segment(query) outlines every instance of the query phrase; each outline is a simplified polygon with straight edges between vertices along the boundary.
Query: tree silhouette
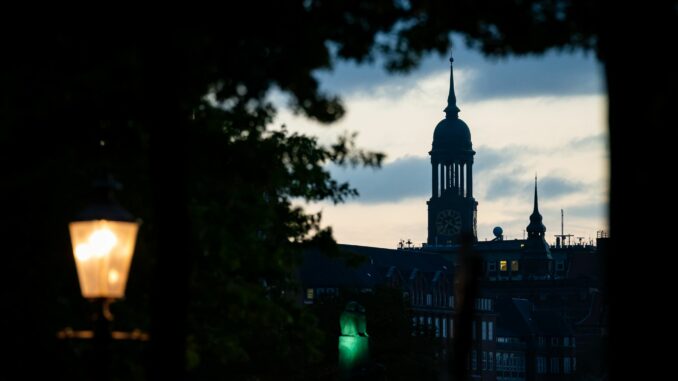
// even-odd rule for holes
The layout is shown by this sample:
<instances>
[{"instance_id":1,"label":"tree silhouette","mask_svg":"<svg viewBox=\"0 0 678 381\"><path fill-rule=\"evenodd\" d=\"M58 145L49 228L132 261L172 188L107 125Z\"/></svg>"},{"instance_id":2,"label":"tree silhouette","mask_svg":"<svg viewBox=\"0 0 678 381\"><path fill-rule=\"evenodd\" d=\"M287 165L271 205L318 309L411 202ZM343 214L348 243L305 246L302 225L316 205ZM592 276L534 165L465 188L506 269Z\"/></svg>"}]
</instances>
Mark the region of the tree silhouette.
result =
<instances>
[{"instance_id":1,"label":"tree silhouette","mask_svg":"<svg viewBox=\"0 0 678 381\"><path fill-rule=\"evenodd\" d=\"M67 373L53 332L65 325L85 324L85 305L79 298L65 225L85 197L88 182L103 169L112 172L126 185L121 201L145 221L134 262L127 301L118 306L119 321L149 327L153 336L148 374L155 379L181 379L187 377L187 342L191 370L200 373L207 362L222 370L238 363L239 377L271 377L292 360L313 352L310 324L282 293L287 290L297 252L308 238L332 244L331 231L318 229L318 219L290 206L291 197L340 200L353 194L349 186L332 181L323 167L326 162L379 164L381 155L354 151L348 138L331 147L320 147L313 139L265 130L276 110L265 98L274 87L289 95L290 109L327 124L345 113L339 98L321 92L314 74L319 69L330 69L337 60L354 60L361 63L383 56L389 71L408 71L425 55L450 49L450 32L459 32L487 55L540 53L552 48L593 49L605 65L608 92L611 152L611 238L632 236L638 225L619 217L623 207L643 214L648 205L618 191L625 186L628 173L652 175L646 161L620 155L632 141L634 152L649 157L650 149L662 162L670 151L665 127L675 125L676 58L669 55L676 38L676 3L669 1L647 4L594 1L355 1L250 1L198 19L195 27L164 19L152 26L144 20L105 20L77 25L54 19L52 24L1 27L3 58L0 62L0 146L3 180L3 231L6 252L3 325L12 331L7 341L10 352L4 372L23 371L26 375L48 368ZM608 262L612 317L621 310L618 298L633 293L635 286L620 279L622 261ZM254 363L265 339L271 339L271 368ZM649 249L634 242L623 250L637 253ZM647 275L659 271L647 263L635 263ZM654 301L645 297L636 308L649 308ZM672 199L667 188L660 188L658 198ZM619 241L612 241L611 252L621 253ZM643 80L630 78L633 72L643 72ZM654 285L649 275L642 281Z\"/></svg>"}]
</instances>

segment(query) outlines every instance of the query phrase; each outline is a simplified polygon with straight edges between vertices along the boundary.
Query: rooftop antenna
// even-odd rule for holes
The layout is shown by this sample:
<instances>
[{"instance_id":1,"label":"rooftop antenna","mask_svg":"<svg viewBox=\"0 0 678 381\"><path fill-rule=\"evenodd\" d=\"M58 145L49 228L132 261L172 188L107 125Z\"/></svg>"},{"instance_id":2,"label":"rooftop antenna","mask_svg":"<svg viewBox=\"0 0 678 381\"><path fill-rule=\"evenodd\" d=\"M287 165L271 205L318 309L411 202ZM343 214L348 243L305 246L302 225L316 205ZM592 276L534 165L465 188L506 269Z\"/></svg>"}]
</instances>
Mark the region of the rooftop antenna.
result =
<instances>
[{"instance_id":1,"label":"rooftop antenna","mask_svg":"<svg viewBox=\"0 0 678 381\"><path fill-rule=\"evenodd\" d=\"M565 238L569 239L568 240L568 246L572 245L571 244L570 238L574 236L571 234L565 234L564 231L564 212L562 208L561 210L561 234L559 235L555 235L555 236L561 244L561 248L565 246Z\"/></svg>"}]
</instances>

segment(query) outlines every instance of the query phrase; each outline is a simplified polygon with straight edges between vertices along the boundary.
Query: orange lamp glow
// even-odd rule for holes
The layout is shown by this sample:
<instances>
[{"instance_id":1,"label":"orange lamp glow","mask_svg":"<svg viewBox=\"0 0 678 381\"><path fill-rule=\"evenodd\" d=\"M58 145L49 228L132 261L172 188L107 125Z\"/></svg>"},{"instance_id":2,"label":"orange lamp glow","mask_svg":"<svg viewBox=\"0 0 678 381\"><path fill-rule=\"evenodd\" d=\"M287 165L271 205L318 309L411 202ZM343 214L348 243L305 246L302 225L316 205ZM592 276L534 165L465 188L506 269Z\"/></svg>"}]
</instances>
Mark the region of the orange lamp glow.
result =
<instances>
[{"instance_id":1,"label":"orange lamp glow","mask_svg":"<svg viewBox=\"0 0 678 381\"><path fill-rule=\"evenodd\" d=\"M124 297L127 280L141 220L136 219L127 211L119 205L114 196L114 191L121 189L121 185L109 176L93 182L93 188L90 203L76 217L69 225L72 247L82 294L84 298L95 299L118 299Z\"/></svg>"},{"instance_id":2,"label":"orange lamp glow","mask_svg":"<svg viewBox=\"0 0 678 381\"><path fill-rule=\"evenodd\" d=\"M84 298L123 298L139 226L139 222L101 220L77 221L69 224L70 235L82 294Z\"/></svg>"}]
</instances>

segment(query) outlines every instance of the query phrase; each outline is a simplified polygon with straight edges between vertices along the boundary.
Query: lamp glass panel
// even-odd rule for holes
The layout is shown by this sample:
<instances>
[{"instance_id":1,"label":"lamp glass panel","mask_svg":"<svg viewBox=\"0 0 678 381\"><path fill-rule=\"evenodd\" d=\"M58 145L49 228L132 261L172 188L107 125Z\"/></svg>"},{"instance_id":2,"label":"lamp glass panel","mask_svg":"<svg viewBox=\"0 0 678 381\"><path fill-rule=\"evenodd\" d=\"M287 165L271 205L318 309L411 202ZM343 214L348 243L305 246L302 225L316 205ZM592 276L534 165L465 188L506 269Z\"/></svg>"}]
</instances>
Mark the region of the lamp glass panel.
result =
<instances>
[{"instance_id":1,"label":"lamp glass panel","mask_svg":"<svg viewBox=\"0 0 678 381\"><path fill-rule=\"evenodd\" d=\"M86 298L123 298L131 261L134 250L139 224L135 222L128 222L101 220L94 220L90 221L77 221L69 224L71 239L82 295Z\"/></svg>"}]
</instances>

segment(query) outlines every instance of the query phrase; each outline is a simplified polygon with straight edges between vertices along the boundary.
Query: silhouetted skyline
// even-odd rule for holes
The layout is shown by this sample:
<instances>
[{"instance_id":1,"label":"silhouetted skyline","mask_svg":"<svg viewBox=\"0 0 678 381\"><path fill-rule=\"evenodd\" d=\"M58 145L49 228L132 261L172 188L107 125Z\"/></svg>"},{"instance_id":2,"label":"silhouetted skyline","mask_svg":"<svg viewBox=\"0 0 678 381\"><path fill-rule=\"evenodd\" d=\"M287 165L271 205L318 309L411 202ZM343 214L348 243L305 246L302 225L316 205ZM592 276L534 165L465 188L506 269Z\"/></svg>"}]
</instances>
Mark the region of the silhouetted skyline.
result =
<instances>
[{"instance_id":1,"label":"silhouetted skyline","mask_svg":"<svg viewBox=\"0 0 678 381\"><path fill-rule=\"evenodd\" d=\"M560 208L565 209L565 229L577 237L594 238L596 230L607 229L607 177L608 153L605 144L607 134L605 116L606 99L602 89L602 75L599 64L591 54L552 52L543 57L531 56L492 61L465 47L460 39L454 47L456 92L461 111L460 116L471 128L476 154L474 168L474 195L481 205L478 211L478 239L491 239L493 226L503 226L506 238L522 238L526 220L531 210L531 177L539 171L543 213L549 242L554 242L553 234L560 234ZM424 61L421 68L408 76L386 76L379 67L357 68L350 64L342 64L332 76L321 74L327 88L343 95L349 113L331 130L293 116L283 108L275 123L286 123L288 128L319 136L320 141L328 142L346 131L358 131L358 145L385 152L387 156L384 166L379 170L330 167L336 179L349 181L362 195L342 205L323 204L310 206L312 210L324 210L324 224L332 226L339 242L388 247L394 247L399 239L411 238L416 243L426 242L426 200L430 193L430 159L427 154L435 125L443 116L449 81L447 58L434 56Z\"/></svg>"}]
</instances>

